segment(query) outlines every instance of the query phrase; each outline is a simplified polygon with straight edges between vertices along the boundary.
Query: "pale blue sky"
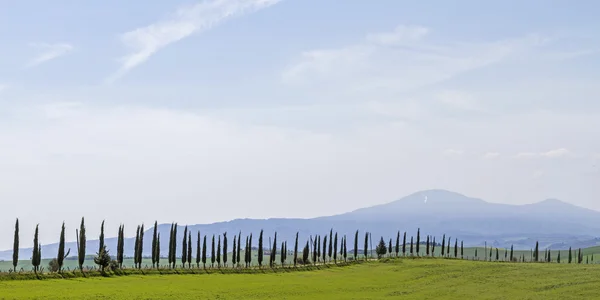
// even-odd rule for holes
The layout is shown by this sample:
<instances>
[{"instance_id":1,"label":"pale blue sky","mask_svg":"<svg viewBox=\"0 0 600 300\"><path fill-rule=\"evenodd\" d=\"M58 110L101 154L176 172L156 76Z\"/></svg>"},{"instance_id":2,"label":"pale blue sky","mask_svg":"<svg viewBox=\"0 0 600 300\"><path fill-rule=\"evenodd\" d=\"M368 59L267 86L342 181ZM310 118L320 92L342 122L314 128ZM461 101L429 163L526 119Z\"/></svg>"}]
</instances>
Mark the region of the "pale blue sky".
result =
<instances>
[{"instance_id":1,"label":"pale blue sky","mask_svg":"<svg viewBox=\"0 0 600 300\"><path fill-rule=\"evenodd\" d=\"M309 0L110 1L0 1L0 199L5 199L22 220L24 235L41 222L45 241L53 241L63 218L73 229L82 215L98 224L104 217L113 232L122 221L131 229L140 222L204 223L243 217L307 217L328 215L390 201L421 189L444 188L491 201L518 204L556 198L599 211L600 175L600 39L597 35L599 3L595 1L404 1L393 0L353 1ZM11 213L0 221L0 249L11 234ZM107 212L97 212L104 204L116 208ZM232 204L207 210L213 203ZM142 207L137 215L130 214L133 207ZM177 209L160 209L168 203Z\"/></svg>"}]
</instances>

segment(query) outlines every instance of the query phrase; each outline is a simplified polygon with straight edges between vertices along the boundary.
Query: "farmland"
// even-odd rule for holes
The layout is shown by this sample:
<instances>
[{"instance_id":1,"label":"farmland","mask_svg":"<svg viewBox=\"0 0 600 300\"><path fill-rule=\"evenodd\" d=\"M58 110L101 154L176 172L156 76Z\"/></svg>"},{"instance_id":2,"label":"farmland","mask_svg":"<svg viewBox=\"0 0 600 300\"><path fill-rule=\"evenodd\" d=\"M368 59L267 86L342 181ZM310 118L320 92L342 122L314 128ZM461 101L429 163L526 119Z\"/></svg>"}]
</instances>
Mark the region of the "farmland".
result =
<instances>
[{"instance_id":1,"label":"farmland","mask_svg":"<svg viewBox=\"0 0 600 300\"><path fill-rule=\"evenodd\" d=\"M389 259L337 268L326 268L305 272L285 272L258 274L162 275L83 278L62 280L20 281L0 281L0 289L4 298L34 299L39 298L68 299L190 299L195 298L214 299L380 299L384 297L408 299L438 298L443 299L579 299L600 297L600 290L596 289L600 282L600 265L528 263L497 263L444 259Z\"/></svg>"}]
</instances>

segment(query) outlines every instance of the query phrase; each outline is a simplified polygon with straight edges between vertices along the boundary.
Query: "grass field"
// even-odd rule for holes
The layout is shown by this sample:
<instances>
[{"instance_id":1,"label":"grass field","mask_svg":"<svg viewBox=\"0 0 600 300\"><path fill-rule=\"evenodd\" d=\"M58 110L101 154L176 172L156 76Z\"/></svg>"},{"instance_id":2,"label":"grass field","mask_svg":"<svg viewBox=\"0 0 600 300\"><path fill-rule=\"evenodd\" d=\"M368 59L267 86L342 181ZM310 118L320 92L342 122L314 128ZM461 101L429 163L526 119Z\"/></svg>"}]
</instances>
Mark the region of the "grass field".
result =
<instances>
[{"instance_id":1,"label":"grass field","mask_svg":"<svg viewBox=\"0 0 600 300\"><path fill-rule=\"evenodd\" d=\"M384 298L401 299L600 299L600 265L580 265L496 263L440 259L398 259L385 262L370 262L338 268L326 268L314 271L265 274L160 275L143 276L131 275L122 277L32 281L8 281L0 282L1 297L5 299L380 299Z\"/></svg>"}]
</instances>

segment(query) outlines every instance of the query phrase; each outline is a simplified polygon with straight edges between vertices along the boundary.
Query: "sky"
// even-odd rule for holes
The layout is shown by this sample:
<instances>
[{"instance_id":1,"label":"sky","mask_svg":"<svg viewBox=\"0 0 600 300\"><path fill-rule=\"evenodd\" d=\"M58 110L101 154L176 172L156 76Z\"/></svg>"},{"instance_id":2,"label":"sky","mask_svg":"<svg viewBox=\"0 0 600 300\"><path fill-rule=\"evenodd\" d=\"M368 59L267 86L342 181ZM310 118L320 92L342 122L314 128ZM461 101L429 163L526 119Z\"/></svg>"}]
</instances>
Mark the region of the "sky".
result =
<instances>
[{"instance_id":1,"label":"sky","mask_svg":"<svg viewBox=\"0 0 600 300\"><path fill-rule=\"evenodd\" d=\"M106 220L107 236L116 236L119 223L125 223L127 236L132 236L138 224L164 223L197 224L242 218L311 217L336 214L397 199L420 190L445 189L497 203L522 204L553 198L600 211L600 71L599 1L518 1L280 0L180 0L82 1L0 0L0 196L3 212L0 221L0 249L11 248L15 217L21 220L21 246L30 246L35 224L40 224L41 243L57 242L62 221L67 223L67 240L73 240L80 218L85 215L90 238L98 234L101 220Z\"/></svg>"}]
</instances>

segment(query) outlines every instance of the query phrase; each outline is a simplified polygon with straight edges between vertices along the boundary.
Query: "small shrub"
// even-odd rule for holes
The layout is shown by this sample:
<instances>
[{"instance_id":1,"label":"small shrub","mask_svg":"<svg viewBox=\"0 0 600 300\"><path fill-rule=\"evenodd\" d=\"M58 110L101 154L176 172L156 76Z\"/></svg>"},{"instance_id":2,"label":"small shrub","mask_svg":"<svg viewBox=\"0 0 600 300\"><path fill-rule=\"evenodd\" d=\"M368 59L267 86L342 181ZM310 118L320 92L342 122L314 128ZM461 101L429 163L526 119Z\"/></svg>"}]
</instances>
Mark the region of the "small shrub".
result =
<instances>
[{"instance_id":1,"label":"small shrub","mask_svg":"<svg viewBox=\"0 0 600 300\"><path fill-rule=\"evenodd\" d=\"M57 272L59 271L59 267L58 260L55 258L48 263L48 271L51 272Z\"/></svg>"}]
</instances>

